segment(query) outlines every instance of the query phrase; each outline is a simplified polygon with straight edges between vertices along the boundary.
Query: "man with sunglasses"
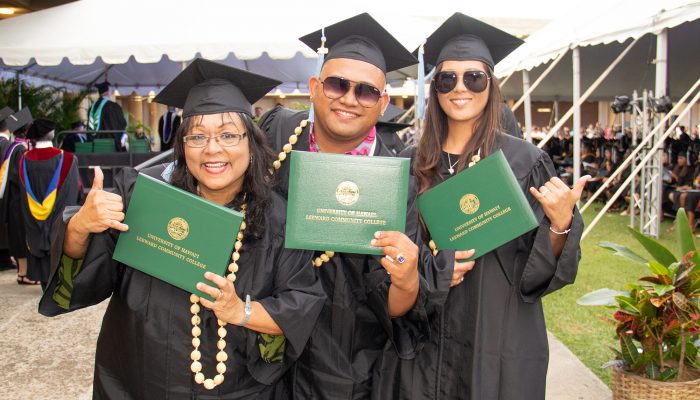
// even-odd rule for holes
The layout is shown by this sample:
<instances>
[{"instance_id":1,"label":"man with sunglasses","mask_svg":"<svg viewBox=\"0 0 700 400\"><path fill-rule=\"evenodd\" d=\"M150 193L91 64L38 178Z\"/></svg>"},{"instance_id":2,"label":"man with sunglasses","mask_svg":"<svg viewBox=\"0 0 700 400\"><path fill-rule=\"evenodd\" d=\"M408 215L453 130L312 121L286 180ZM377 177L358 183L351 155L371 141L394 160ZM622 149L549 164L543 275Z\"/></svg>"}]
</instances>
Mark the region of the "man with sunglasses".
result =
<instances>
[{"instance_id":1,"label":"man with sunglasses","mask_svg":"<svg viewBox=\"0 0 700 400\"><path fill-rule=\"evenodd\" d=\"M315 328L304 352L290 372L290 389L294 398L345 399L371 398L372 382L379 374L378 360L383 351L396 351L400 358L411 358L427 333L427 317L424 307L424 282L417 272L418 257L423 258L423 246L418 247L418 223L415 204L408 204L406 234L395 232L381 232L372 243L385 248L397 248L406 260L357 254L331 253L321 254L315 265L328 297ZM309 83L310 97L315 115L313 123L307 123L308 113L293 111L278 107L264 115L259 124L268 134L275 149L282 152L286 145L295 150L369 156L394 156L393 152L382 141L375 126L388 105L389 97L385 90L387 72L415 64L417 60L394 38L368 14L361 14L323 29L329 51L319 75L311 77ZM288 187L289 163L281 158L275 162L278 192L286 196ZM321 44L322 30L300 38L310 47L316 49Z\"/></svg>"}]
</instances>

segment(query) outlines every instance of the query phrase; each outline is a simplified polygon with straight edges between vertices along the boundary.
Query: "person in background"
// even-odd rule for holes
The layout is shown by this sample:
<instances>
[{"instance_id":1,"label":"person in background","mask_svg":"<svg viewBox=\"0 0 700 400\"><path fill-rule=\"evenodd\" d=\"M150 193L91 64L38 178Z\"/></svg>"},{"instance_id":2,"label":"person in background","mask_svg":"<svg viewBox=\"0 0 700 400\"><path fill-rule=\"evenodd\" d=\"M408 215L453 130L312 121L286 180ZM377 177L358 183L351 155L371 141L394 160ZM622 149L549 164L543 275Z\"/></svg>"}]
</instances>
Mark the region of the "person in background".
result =
<instances>
[{"instance_id":1,"label":"person in background","mask_svg":"<svg viewBox=\"0 0 700 400\"><path fill-rule=\"evenodd\" d=\"M173 147L172 141L181 123L181 118L178 114L175 107L169 106L168 107L167 111L160 117L158 125L158 132L161 144L160 151L166 151Z\"/></svg>"},{"instance_id":2,"label":"person in background","mask_svg":"<svg viewBox=\"0 0 700 400\"><path fill-rule=\"evenodd\" d=\"M56 220L62 218L64 207L78 205L83 194L79 176L77 160L72 153L53 147L55 123L51 120L40 118L32 123L27 133L31 149L22 155L19 164L21 187L21 210L26 232L26 241L28 245L28 279L41 282L42 288L45 289L51 272L50 264L51 230Z\"/></svg>"},{"instance_id":3,"label":"person in background","mask_svg":"<svg viewBox=\"0 0 700 400\"><path fill-rule=\"evenodd\" d=\"M2 270L13 269L17 267L13 261L9 254L7 223L0 213L0 271ZM7 127L6 120L9 116L13 114L15 111L8 107L0 108L0 166L3 162L5 153L12 143L11 140L11 133ZM2 203L6 192L6 186L3 185L0 189L0 210L3 209ZM0 175L4 174L5 169L0 169Z\"/></svg>"},{"instance_id":4,"label":"person in background","mask_svg":"<svg viewBox=\"0 0 700 400\"><path fill-rule=\"evenodd\" d=\"M112 134L115 139L115 151L125 151L128 144L128 136L125 131L127 126L127 123L121 106L109 99L110 91L110 86L109 82L105 81L95 85L95 86L100 97L93 103L88 111L87 126L89 131L119 131Z\"/></svg>"},{"instance_id":5,"label":"person in background","mask_svg":"<svg viewBox=\"0 0 700 400\"><path fill-rule=\"evenodd\" d=\"M81 121L76 121L71 124L71 132L64 136L60 146L62 150L73 153L75 152L75 143L84 143L88 141L88 138L86 133L85 124Z\"/></svg>"},{"instance_id":6,"label":"person in background","mask_svg":"<svg viewBox=\"0 0 700 400\"><path fill-rule=\"evenodd\" d=\"M257 106L254 110L254 122L259 123L264 113L262 107Z\"/></svg>"},{"instance_id":7,"label":"person in background","mask_svg":"<svg viewBox=\"0 0 700 400\"><path fill-rule=\"evenodd\" d=\"M21 285L25 284L34 285L40 282L27 279L27 259L29 252L27 247L25 225L21 208L21 202L26 200L21 196L22 190L19 165L20 160L29 147L25 136L33 120L32 114L28 108L25 108L9 116L6 120L8 130L15 135L15 140L6 151L3 159L0 187L5 189L2 205L2 219L7 222L8 236L8 244L10 255L17 261L18 267L17 283Z\"/></svg>"}]
</instances>

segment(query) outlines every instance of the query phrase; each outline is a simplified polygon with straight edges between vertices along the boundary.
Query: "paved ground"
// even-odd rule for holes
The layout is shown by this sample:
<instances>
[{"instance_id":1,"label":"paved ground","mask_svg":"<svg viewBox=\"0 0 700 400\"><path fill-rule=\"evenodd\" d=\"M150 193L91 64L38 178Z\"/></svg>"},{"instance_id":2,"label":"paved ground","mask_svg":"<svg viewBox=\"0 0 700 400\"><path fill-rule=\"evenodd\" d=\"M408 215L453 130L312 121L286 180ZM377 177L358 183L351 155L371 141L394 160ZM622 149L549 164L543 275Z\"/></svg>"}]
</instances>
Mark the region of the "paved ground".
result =
<instances>
[{"instance_id":1,"label":"paved ground","mask_svg":"<svg viewBox=\"0 0 700 400\"><path fill-rule=\"evenodd\" d=\"M15 284L15 271L2 271L0 276L0 344L2 351L3 378L0 382L0 398L5 399L77 400L90 399L95 344L107 302L94 307L54 318L47 318L36 313L37 305L41 290L38 286L22 286ZM547 392L547 400L606 400L611 398L610 390L562 344L550 335L550 361Z\"/></svg>"}]
</instances>

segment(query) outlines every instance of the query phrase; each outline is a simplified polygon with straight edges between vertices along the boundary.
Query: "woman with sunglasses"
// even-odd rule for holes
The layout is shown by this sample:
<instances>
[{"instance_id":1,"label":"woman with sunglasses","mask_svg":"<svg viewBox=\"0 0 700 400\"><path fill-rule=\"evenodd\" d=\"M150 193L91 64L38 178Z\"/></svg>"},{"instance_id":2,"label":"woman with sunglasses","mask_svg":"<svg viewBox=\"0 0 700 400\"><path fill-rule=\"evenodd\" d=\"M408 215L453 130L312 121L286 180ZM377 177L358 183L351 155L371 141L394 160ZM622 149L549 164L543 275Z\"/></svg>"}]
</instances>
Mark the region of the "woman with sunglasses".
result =
<instances>
[{"instance_id":1,"label":"woman with sunglasses","mask_svg":"<svg viewBox=\"0 0 700 400\"><path fill-rule=\"evenodd\" d=\"M433 287L430 339L414 360L395 363L393 386L383 385L384 397L422 399L468 399L477 400L544 399L548 349L541 297L574 281L580 254L579 244L583 223L575 207L586 179L579 180L572 191L557 178L551 160L544 152L527 142L504 133L500 127L501 94L493 70L494 64L522 43L519 39L479 21L458 13L451 17L426 40L425 61L437 67L437 72L431 83L427 115L419 144L412 153L413 169L421 193L498 150L502 150L540 224L538 228L486 254L476 254L476 262L468 265L458 263L451 275L452 286L446 294L441 288Z\"/></svg>"},{"instance_id":2,"label":"woman with sunglasses","mask_svg":"<svg viewBox=\"0 0 700 400\"><path fill-rule=\"evenodd\" d=\"M111 257L120 232L129 229L122 221L138 174L130 169L115 178L116 194L102 191L102 175L96 171L95 180L84 205L64 225L65 235L55 242L58 252L81 263L63 262L56 270L38 308L43 315L53 316L96 304L111 296L97 344L93 393L95 399L260 399L277 398L287 391L281 384L281 377L303 351L325 298L321 285L313 271L310 252L284 249L285 201L272 192L268 169L274 157L265 137L252 120L251 105L280 82L219 64L200 59L195 61L158 94L156 101L183 109L183 121L174 138L174 163L144 169L144 173L217 204L245 212L245 218L237 237L226 277L207 272L196 286L215 300L208 301L115 261Z\"/></svg>"}]
</instances>

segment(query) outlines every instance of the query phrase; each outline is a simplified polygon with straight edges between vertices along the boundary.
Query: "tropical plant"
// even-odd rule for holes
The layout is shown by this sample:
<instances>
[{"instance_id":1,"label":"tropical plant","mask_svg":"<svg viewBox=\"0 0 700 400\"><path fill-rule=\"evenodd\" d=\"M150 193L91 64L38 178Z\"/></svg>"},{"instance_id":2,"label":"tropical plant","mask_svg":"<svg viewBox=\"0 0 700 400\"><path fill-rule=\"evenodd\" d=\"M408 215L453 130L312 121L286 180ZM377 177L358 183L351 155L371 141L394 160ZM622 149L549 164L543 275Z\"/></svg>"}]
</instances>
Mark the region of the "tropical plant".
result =
<instances>
[{"instance_id":1,"label":"tropical plant","mask_svg":"<svg viewBox=\"0 0 700 400\"><path fill-rule=\"evenodd\" d=\"M50 119L56 123L56 132L70 129L72 123L79 120L79 110L80 104L84 97L88 94L87 90L77 93L70 93L63 87L56 87L48 85L32 86L21 80L22 107L29 107L34 118L42 117ZM18 90L17 79L0 79L0 108L8 106L16 110L18 109Z\"/></svg>"},{"instance_id":2,"label":"tropical plant","mask_svg":"<svg viewBox=\"0 0 700 400\"><path fill-rule=\"evenodd\" d=\"M679 209L676 219L681 256L678 257L660 243L630 227L630 231L653 259L648 260L626 247L608 242L601 242L600 246L635 263L647 265L650 273L640 278L638 282L628 284L628 292L621 292L609 289L600 289L585 295L578 300L578 304L605 306L615 309L612 319L606 319L616 326L616 334L621 348L613 349L617 360L609 364L622 365L626 370L651 379L660 381L697 379L700 366L698 355L700 324L700 256L697 251L684 209Z\"/></svg>"}]
</instances>

